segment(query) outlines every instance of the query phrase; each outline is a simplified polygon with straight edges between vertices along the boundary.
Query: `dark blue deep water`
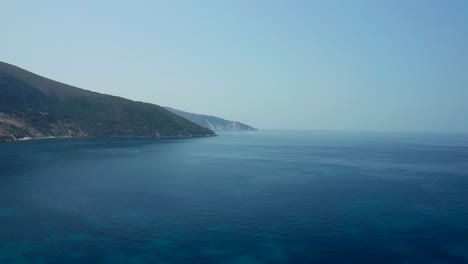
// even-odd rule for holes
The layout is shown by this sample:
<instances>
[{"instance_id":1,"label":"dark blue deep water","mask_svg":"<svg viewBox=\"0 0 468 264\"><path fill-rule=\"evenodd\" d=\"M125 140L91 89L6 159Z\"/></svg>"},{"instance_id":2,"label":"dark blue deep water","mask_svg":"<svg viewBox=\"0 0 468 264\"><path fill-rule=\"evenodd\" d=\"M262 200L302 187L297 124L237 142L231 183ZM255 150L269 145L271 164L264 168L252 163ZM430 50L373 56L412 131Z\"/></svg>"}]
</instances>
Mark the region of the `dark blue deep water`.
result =
<instances>
[{"instance_id":1,"label":"dark blue deep water","mask_svg":"<svg viewBox=\"0 0 468 264\"><path fill-rule=\"evenodd\" d=\"M275 263L468 263L468 137L460 135L435 135L317 132L277 132L223 133L220 137L177 140L150 140L134 139L46 140L0 144L0 264L41 263L47 264L70 263L90 264L193 263L248 264Z\"/></svg>"}]
</instances>

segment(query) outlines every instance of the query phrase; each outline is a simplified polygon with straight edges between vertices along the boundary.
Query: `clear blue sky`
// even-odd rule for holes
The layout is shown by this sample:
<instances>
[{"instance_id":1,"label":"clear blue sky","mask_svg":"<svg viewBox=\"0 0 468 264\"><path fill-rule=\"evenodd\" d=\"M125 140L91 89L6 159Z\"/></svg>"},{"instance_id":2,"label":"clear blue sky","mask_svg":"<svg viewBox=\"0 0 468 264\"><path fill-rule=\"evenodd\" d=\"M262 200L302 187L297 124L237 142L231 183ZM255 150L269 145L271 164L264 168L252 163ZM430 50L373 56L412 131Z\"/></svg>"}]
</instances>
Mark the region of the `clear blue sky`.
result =
<instances>
[{"instance_id":1,"label":"clear blue sky","mask_svg":"<svg viewBox=\"0 0 468 264\"><path fill-rule=\"evenodd\" d=\"M325 1L246 1L45 1L19 1L2 1L0 21L1 28L0 59L48 77L83 88L198 113L211 114L248 123L259 128L341 130L468 132L468 1L444 0L363 1L359 0Z\"/></svg>"}]
</instances>

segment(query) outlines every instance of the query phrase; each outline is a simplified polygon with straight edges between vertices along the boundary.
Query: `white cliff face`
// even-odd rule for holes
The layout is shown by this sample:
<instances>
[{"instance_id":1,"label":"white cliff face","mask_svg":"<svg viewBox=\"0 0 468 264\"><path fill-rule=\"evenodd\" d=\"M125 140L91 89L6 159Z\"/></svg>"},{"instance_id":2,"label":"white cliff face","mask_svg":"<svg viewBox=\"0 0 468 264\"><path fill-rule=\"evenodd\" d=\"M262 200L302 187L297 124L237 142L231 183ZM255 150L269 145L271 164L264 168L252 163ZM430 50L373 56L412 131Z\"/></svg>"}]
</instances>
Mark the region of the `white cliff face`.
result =
<instances>
[{"instance_id":1,"label":"white cliff face","mask_svg":"<svg viewBox=\"0 0 468 264\"><path fill-rule=\"evenodd\" d=\"M255 130L253 129L243 128L242 124L238 122L234 121L228 121L223 123L219 123L207 121L206 123L207 125L206 127L214 131L238 131L251 130Z\"/></svg>"}]
</instances>

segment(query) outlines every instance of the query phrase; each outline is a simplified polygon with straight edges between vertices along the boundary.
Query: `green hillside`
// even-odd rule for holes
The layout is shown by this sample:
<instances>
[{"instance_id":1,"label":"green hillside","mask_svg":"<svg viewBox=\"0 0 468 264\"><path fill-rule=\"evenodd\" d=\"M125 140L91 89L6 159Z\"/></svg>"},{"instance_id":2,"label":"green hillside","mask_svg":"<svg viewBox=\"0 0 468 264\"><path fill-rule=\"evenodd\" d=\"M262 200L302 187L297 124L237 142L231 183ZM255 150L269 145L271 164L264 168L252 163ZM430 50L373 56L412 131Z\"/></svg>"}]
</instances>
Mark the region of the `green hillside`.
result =
<instances>
[{"instance_id":1,"label":"green hillside","mask_svg":"<svg viewBox=\"0 0 468 264\"><path fill-rule=\"evenodd\" d=\"M0 62L0 141L12 141L25 137L129 137L179 137L212 136L214 132L198 125L157 105L133 101L119 97L101 94L85 90L51 80L6 63Z\"/></svg>"}]
</instances>

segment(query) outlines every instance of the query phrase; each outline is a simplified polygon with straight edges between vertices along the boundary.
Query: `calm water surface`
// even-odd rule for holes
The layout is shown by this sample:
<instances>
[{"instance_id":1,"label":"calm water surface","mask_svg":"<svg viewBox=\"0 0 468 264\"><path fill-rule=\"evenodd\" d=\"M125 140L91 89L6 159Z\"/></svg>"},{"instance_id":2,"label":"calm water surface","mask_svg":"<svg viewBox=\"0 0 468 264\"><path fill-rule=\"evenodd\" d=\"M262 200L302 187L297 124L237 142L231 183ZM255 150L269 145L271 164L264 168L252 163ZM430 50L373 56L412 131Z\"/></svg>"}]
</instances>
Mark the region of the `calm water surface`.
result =
<instances>
[{"instance_id":1,"label":"calm water surface","mask_svg":"<svg viewBox=\"0 0 468 264\"><path fill-rule=\"evenodd\" d=\"M111 140L48 140L0 144L0 263L12 264L37 263L53 264L64 263L218 263L225 264L303 263L468 263L468 137L460 135L440 135L310 132L247 132L243 133L224 133L215 138L172 140L115 139Z\"/></svg>"}]
</instances>

